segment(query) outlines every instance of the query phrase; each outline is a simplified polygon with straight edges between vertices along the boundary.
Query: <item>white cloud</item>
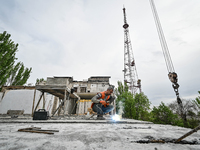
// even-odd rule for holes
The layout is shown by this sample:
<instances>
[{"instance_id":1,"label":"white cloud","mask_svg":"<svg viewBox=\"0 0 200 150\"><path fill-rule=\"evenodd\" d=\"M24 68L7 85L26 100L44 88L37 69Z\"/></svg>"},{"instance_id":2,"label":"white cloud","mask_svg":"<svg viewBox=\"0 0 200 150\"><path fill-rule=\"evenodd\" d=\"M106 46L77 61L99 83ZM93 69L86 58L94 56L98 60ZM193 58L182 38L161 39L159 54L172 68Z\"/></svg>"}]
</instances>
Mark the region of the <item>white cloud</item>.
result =
<instances>
[{"instance_id":1,"label":"white cloud","mask_svg":"<svg viewBox=\"0 0 200 150\"><path fill-rule=\"evenodd\" d=\"M161 99L168 100L174 99L175 95L167 76L167 71L151 9L148 1L126 0L122 1L118 0L112 0L108 1L104 0L89 1L79 0L72 1L68 0L61 0L57 1L51 0L35 1L27 0L25 1L18 0L14 1L2 1L0 7L0 32L7 31L12 35L11 38L20 45L17 54L18 60L24 62L25 66L34 68L28 82L34 83L37 78L45 78L51 76L73 76L75 80L80 80L88 78L93 75L102 75L111 76L111 84L117 85L118 80L123 81L123 59L124 53L123 14L123 4L126 7L127 17L134 56L139 77L142 81L142 89L149 98L152 103L156 105L160 103ZM174 0L162 1L154 0L161 22L175 68L178 74L180 86L180 95L183 97L189 97L193 98L199 89L200 82L199 69L200 60L198 57L200 53L199 41L200 37L200 29L199 12L200 2L195 0L188 1L184 0L172 1Z\"/></svg>"}]
</instances>

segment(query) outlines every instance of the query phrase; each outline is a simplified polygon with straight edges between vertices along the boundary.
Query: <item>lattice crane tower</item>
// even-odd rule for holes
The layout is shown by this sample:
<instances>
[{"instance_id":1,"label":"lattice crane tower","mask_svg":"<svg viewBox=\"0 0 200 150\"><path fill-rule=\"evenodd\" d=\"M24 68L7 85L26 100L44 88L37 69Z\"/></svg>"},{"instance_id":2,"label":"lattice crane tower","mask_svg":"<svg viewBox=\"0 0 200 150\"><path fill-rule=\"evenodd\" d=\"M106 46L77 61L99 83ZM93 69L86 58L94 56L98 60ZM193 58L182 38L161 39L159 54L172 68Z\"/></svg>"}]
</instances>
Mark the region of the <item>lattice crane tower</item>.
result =
<instances>
[{"instance_id":1,"label":"lattice crane tower","mask_svg":"<svg viewBox=\"0 0 200 150\"><path fill-rule=\"evenodd\" d=\"M127 84L129 88L129 91L133 94L138 93L136 92L141 92L141 81L142 80L138 79L137 69L136 71L136 66L134 58L132 49L131 42L129 34L129 30L128 28L129 26L126 19L126 15L125 8L123 8L124 20L124 26L123 24L124 32L124 71L123 69L124 75L124 83L128 83Z\"/></svg>"}]
</instances>

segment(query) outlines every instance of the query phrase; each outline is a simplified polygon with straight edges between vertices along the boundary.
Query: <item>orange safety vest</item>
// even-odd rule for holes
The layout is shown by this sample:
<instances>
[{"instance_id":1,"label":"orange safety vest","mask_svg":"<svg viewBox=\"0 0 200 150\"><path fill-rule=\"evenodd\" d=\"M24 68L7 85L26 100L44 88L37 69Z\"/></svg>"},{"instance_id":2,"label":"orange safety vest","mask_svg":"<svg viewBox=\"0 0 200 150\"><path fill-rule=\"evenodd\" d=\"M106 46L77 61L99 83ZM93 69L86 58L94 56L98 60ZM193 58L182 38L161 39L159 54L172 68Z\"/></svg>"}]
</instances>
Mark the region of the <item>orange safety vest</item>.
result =
<instances>
[{"instance_id":1,"label":"orange safety vest","mask_svg":"<svg viewBox=\"0 0 200 150\"><path fill-rule=\"evenodd\" d=\"M104 92L100 92L102 96L99 98L97 99L104 99L105 97L105 90ZM110 96L109 94L106 100L107 101L110 97ZM92 103L91 108L93 108L93 105L96 103Z\"/></svg>"}]
</instances>

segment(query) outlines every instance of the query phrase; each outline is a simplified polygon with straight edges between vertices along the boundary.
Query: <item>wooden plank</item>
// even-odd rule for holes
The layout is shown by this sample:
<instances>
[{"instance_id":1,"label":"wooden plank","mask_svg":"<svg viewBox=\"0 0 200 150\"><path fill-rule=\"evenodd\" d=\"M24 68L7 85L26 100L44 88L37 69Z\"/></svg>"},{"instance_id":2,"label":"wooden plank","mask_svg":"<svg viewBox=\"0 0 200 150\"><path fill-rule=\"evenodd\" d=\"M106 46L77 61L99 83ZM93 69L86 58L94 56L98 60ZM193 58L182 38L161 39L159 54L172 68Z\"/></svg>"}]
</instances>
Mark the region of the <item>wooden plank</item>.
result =
<instances>
[{"instance_id":1,"label":"wooden plank","mask_svg":"<svg viewBox=\"0 0 200 150\"><path fill-rule=\"evenodd\" d=\"M42 129L39 127L30 127L32 128L28 128L18 129L18 131L27 130L38 129Z\"/></svg>"},{"instance_id":2,"label":"wooden plank","mask_svg":"<svg viewBox=\"0 0 200 150\"><path fill-rule=\"evenodd\" d=\"M46 130L42 129L39 127L33 127L29 128L26 128L20 129L17 131L29 130L33 130L36 131L34 130L41 131L48 131L55 132L59 132L59 130Z\"/></svg>"},{"instance_id":3,"label":"wooden plank","mask_svg":"<svg viewBox=\"0 0 200 150\"><path fill-rule=\"evenodd\" d=\"M60 104L56 110L55 111L52 115L51 117L53 117L56 113L58 111L58 116L60 114L60 108L61 108L64 102L64 101L61 101L61 99L59 99ZM59 111L58 110L59 110Z\"/></svg>"},{"instance_id":4,"label":"wooden plank","mask_svg":"<svg viewBox=\"0 0 200 150\"><path fill-rule=\"evenodd\" d=\"M33 102L32 109L32 116L33 118L34 109L35 101L36 89L35 87L34 94Z\"/></svg>"},{"instance_id":5,"label":"wooden plank","mask_svg":"<svg viewBox=\"0 0 200 150\"><path fill-rule=\"evenodd\" d=\"M43 94L43 109L45 109L45 94Z\"/></svg>"},{"instance_id":6,"label":"wooden plank","mask_svg":"<svg viewBox=\"0 0 200 150\"><path fill-rule=\"evenodd\" d=\"M27 132L38 133L51 134L55 134L52 132L59 132L59 130L46 130L42 129L39 127L32 127L30 128L26 128L20 129L17 131L22 132Z\"/></svg>"},{"instance_id":7,"label":"wooden plank","mask_svg":"<svg viewBox=\"0 0 200 150\"><path fill-rule=\"evenodd\" d=\"M35 108L34 110L35 112L40 102L43 95L44 95L44 91L41 95Z\"/></svg>"},{"instance_id":8,"label":"wooden plank","mask_svg":"<svg viewBox=\"0 0 200 150\"><path fill-rule=\"evenodd\" d=\"M25 132L38 133L51 134L55 134L52 132L48 132L36 130L17 130L20 132Z\"/></svg>"},{"instance_id":9,"label":"wooden plank","mask_svg":"<svg viewBox=\"0 0 200 150\"><path fill-rule=\"evenodd\" d=\"M34 131L40 131L53 132L59 132L59 130L46 130L38 129L34 129Z\"/></svg>"},{"instance_id":10,"label":"wooden plank","mask_svg":"<svg viewBox=\"0 0 200 150\"><path fill-rule=\"evenodd\" d=\"M175 143L177 143L181 141L183 139L187 137L195 132L198 132L196 131L200 130L200 125L198 126L189 132L185 134L176 140Z\"/></svg>"},{"instance_id":11,"label":"wooden plank","mask_svg":"<svg viewBox=\"0 0 200 150\"><path fill-rule=\"evenodd\" d=\"M54 96L54 99L53 106L51 114L53 114L55 111L57 107L58 103L58 97L56 96Z\"/></svg>"},{"instance_id":12,"label":"wooden plank","mask_svg":"<svg viewBox=\"0 0 200 150\"><path fill-rule=\"evenodd\" d=\"M67 90L65 90L64 93L64 107L63 105L64 113L62 114L65 114L67 102L67 98L66 93L67 95Z\"/></svg>"}]
</instances>

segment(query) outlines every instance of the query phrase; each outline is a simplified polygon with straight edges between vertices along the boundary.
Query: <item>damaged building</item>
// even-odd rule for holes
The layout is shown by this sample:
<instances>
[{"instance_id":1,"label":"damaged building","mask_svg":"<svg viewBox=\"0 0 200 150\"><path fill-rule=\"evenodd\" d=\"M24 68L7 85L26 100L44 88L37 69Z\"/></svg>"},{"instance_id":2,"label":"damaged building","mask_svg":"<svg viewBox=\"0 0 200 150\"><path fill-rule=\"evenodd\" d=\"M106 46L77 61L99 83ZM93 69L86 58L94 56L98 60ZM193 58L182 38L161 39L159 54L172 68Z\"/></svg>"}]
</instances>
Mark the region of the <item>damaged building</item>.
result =
<instances>
[{"instance_id":1,"label":"damaged building","mask_svg":"<svg viewBox=\"0 0 200 150\"><path fill-rule=\"evenodd\" d=\"M46 81L38 83L34 86L15 86L3 87L2 91L0 94L0 115L13 115L12 113L18 112L18 115L32 115L34 111L41 109L46 109L49 113L50 116L74 115L83 115L87 114L88 110L92 104L91 99L94 96L99 92L107 90L110 85L109 80L111 76L93 76L85 80L81 81L77 81L73 80L73 77L48 77ZM115 113L114 109L111 114Z\"/></svg>"}]
</instances>

